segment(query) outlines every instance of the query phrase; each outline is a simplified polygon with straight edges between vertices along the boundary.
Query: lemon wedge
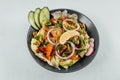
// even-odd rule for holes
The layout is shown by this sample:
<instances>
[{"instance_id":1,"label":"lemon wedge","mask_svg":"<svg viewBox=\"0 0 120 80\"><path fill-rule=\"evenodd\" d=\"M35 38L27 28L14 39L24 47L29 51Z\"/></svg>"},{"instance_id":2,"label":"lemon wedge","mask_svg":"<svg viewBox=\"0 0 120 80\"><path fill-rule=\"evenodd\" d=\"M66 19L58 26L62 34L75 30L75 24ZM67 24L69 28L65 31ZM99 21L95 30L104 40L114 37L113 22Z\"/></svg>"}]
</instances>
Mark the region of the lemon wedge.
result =
<instances>
[{"instance_id":1,"label":"lemon wedge","mask_svg":"<svg viewBox=\"0 0 120 80\"><path fill-rule=\"evenodd\" d=\"M62 34L59 41L61 45L62 44L63 44L72 37L76 35L80 35L79 32L78 32L74 30L69 30L71 31L68 31Z\"/></svg>"}]
</instances>

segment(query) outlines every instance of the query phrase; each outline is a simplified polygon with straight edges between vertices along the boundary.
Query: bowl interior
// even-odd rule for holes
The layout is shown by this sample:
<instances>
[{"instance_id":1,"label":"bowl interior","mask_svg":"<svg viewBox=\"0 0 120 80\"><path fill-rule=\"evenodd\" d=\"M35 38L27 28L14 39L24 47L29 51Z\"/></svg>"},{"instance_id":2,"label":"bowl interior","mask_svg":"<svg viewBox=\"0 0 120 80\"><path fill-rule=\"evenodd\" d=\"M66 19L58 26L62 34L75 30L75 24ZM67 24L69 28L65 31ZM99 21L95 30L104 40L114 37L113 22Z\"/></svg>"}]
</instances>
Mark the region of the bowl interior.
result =
<instances>
[{"instance_id":1,"label":"bowl interior","mask_svg":"<svg viewBox=\"0 0 120 80\"><path fill-rule=\"evenodd\" d=\"M98 32L95 26L91 20L83 14L79 12L73 10L67 9L54 9L56 10L51 10L50 13L57 11L61 11L65 10L69 11L67 12L71 14L74 13L78 15L78 17L79 21L85 24L86 24L87 28L87 31L90 37L94 38L95 42L94 52L91 56L87 57L85 57L79 61L75 64L70 67L66 70L62 68L60 69L62 70L59 70L49 65L45 62L41 60L36 56L34 54L30 47L31 43L31 40L33 36L32 37L32 32L35 31L30 25L30 27L28 31L27 38L27 42L28 48L32 56L38 64L39 64L46 69L50 70L51 71L62 73L64 73L73 72L81 69L90 63L94 58L97 53L97 52L99 45L99 37Z\"/></svg>"}]
</instances>

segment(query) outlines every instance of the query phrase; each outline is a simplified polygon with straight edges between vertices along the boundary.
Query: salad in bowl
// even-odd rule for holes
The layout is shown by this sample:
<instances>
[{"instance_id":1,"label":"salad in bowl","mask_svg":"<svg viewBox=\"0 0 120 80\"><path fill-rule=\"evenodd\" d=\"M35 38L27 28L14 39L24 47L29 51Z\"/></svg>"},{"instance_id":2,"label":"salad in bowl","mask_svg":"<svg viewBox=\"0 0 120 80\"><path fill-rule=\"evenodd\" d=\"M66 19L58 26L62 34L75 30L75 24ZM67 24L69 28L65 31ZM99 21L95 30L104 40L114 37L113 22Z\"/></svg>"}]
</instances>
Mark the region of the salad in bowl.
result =
<instances>
[{"instance_id":1,"label":"salad in bowl","mask_svg":"<svg viewBox=\"0 0 120 80\"><path fill-rule=\"evenodd\" d=\"M35 55L41 60L47 64L60 70L63 68L68 69L69 67L74 65L79 61L85 57L87 57L91 56L94 51L94 38L90 37L86 29L87 29L86 24L79 21L78 16L77 14L73 13L72 14L67 11L66 9L62 11L57 11L50 13L50 12L47 6L41 9L37 7L35 11L30 11L28 15L28 19L31 25L31 26L34 30L32 33L32 37L30 42L30 47L34 54Z\"/></svg>"}]
</instances>

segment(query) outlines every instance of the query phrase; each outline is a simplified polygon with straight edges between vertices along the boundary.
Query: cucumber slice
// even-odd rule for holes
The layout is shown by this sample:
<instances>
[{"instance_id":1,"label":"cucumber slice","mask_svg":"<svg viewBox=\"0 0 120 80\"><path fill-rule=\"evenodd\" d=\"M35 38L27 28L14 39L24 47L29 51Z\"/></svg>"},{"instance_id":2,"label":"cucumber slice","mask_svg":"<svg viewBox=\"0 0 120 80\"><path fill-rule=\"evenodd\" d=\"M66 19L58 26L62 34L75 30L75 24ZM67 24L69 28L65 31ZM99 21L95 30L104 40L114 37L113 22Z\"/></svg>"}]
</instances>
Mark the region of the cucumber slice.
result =
<instances>
[{"instance_id":1,"label":"cucumber slice","mask_svg":"<svg viewBox=\"0 0 120 80\"><path fill-rule=\"evenodd\" d=\"M41 12L40 8L36 8L35 10L34 17L36 25L40 28L41 28L41 26L39 20L40 10Z\"/></svg>"},{"instance_id":2,"label":"cucumber slice","mask_svg":"<svg viewBox=\"0 0 120 80\"><path fill-rule=\"evenodd\" d=\"M46 21L48 22L50 19L50 13L48 7L44 7L44 9L43 7L40 13L40 24L43 25L43 22Z\"/></svg>"},{"instance_id":3,"label":"cucumber slice","mask_svg":"<svg viewBox=\"0 0 120 80\"><path fill-rule=\"evenodd\" d=\"M35 30L39 30L39 29L36 24L34 18L34 12L32 11L30 11L28 15L28 18L29 22Z\"/></svg>"}]
</instances>

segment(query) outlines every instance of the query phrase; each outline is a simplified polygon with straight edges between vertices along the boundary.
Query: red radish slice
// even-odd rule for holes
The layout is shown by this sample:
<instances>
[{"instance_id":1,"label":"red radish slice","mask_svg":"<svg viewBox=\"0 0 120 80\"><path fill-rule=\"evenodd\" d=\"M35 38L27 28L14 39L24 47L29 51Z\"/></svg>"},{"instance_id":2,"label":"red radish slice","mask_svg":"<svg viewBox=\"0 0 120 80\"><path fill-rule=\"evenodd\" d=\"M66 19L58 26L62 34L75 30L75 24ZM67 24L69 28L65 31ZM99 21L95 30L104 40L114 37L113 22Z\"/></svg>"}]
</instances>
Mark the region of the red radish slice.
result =
<instances>
[{"instance_id":1,"label":"red radish slice","mask_svg":"<svg viewBox=\"0 0 120 80\"><path fill-rule=\"evenodd\" d=\"M94 43L92 42L90 42L90 46L93 47L94 47Z\"/></svg>"},{"instance_id":2,"label":"red radish slice","mask_svg":"<svg viewBox=\"0 0 120 80\"><path fill-rule=\"evenodd\" d=\"M93 47L94 47L94 39L92 38L90 38L90 46Z\"/></svg>"},{"instance_id":3,"label":"red radish slice","mask_svg":"<svg viewBox=\"0 0 120 80\"><path fill-rule=\"evenodd\" d=\"M84 55L89 56L94 52L94 47L90 47L88 50L88 52Z\"/></svg>"},{"instance_id":4,"label":"red radish slice","mask_svg":"<svg viewBox=\"0 0 120 80\"><path fill-rule=\"evenodd\" d=\"M94 51L94 39L92 37L90 40L90 49L89 47L87 54L86 52L86 56L90 56Z\"/></svg>"}]
</instances>

